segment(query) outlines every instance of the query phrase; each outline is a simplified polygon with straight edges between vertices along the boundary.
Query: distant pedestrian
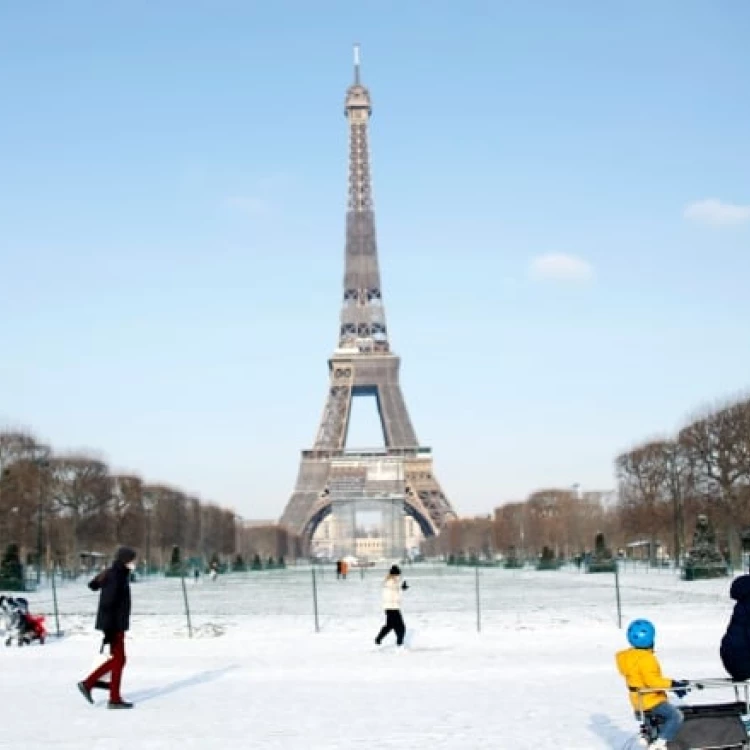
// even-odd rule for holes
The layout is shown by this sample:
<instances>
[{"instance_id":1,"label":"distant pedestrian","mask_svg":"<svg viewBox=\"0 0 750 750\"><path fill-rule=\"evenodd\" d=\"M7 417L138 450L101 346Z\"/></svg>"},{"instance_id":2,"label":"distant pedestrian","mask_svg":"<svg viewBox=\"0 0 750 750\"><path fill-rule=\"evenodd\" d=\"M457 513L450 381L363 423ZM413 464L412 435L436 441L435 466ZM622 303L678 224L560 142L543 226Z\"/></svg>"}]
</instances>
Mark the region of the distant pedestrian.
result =
<instances>
[{"instance_id":1,"label":"distant pedestrian","mask_svg":"<svg viewBox=\"0 0 750 750\"><path fill-rule=\"evenodd\" d=\"M126 663L125 644L125 634L129 629L131 607L130 576L135 566L136 552L128 547L121 547L117 552L115 560L111 567L97 575L88 585L91 590L100 592L95 628L104 634L102 646L109 645L110 657L98 667L83 681L78 683L79 690L88 701L93 704L91 691L96 687L109 689L108 709L131 709L133 704L122 699L120 689L123 670ZM101 678L110 673L110 683L102 682Z\"/></svg>"},{"instance_id":2,"label":"distant pedestrian","mask_svg":"<svg viewBox=\"0 0 750 750\"><path fill-rule=\"evenodd\" d=\"M341 559L336 560L336 574L337 580L341 578L342 572L343 563Z\"/></svg>"},{"instance_id":3,"label":"distant pedestrian","mask_svg":"<svg viewBox=\"0 0 750 750\"><path fill-rule=\"evenodd\" d=\"M393 565L390 570L383 584L382 598L386 621L375 639L376 645L381 645L382 640L393 630L397 639L397 646L403 646L406 629L401 610L401 592L409 588L406 581L401 581L401 571L397 565Z\"/></svg>"},{"instance_id":4,"label":"distant pedestrian","mask_svg":"<svg viewBox=\"0 0 750 750\"><path fill-rule=\"evenodd\" d=\"M194 584L198 584L200 576L200 572L197 566L194 570Z\"/></svg>"}]
</instances>

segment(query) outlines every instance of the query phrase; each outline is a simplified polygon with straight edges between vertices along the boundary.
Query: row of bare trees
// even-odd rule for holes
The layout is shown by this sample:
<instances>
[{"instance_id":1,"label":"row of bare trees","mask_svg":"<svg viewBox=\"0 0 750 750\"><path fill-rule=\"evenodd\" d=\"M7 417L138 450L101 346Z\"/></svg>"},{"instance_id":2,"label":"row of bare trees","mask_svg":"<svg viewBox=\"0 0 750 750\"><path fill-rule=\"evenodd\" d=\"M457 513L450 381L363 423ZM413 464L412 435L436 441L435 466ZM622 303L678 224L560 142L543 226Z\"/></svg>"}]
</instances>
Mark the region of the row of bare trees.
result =
<instances>
[{"instance_id":1,"label":"row of bare trees","mask_svg":"<svg viewBox=\"0 0 750 750\"><path fill-rule=\"evenodd\" d=\"M451 555L491 559L499 553L506 555L514 553L520 558L537 559L546 546L559 558L573 558L593 549L596 532L603 531L608 540L618 541L616 512L607 507L603 493L594 492L580 494L572 489L550 488L534 492L525 501L508 503L495 509L494 516L457 519L449 523L439 536L426 541L425 554Z\"/></svg>"},{"instance_id":2,"label":"row of bare trees","mask_svg":"<svg viewBox=\"0 0 750 750\"><path fill-rule=\"evenodd\" d=\"M657 555L667 553L675 560L681 560L692 544L692 530L699 514L707 514L717 532L719 546L735 565L740 562L743 541L750 548L750 399L745 398L703 412L683 427L675 437L650 440L623 453L614 461L617 484L616 503L609 503L607 493L579 493L571 489L553 488L534 492L523 502L508 503L496 509L493 516L459 519L449 523L439 536L425 542L425 553L490 558L499 552L534 559L547 547L558 557L571 558L592 550L596 534L602 531L610 548L627 552L629 546L643 549L654 564Z\"/></svg>"},{"instance_id":3,"label":"row of bare trees","mask_svg":"<svg viewBox=\"0 0 750 750\"><path fill-rule=\"evenodd\" d=\"M200 556L207 559L214 555L230 555L237 550L237 520L234 512L202 501L168 485L144 483L138 476L112 474L103 460L87 454L58 455L41 445L28 433L7 431L0 433L0 545L18 544L24 561L35 564L40 554L43 568L52 564L76 572L84 565L98 559L92 552L110 556L115 545L126 544L138 548L142 560L150 565L161 566L169 560L172 546L179 545L185 556Z\"/></svg>"},{"instance_id":4,"label":"row of bare trees","mask_svg":"<svg viewBox=\"0 0 750 750\"><path fill-rule=\"evenodd\" d=\"M632 537L642 536L649 541L653 556L658 543L669 547L678 560L691 544L685 533L692 528L697 514L706 513L717 530L720 545L735 564L740 558L742 532L750 526L750 399L742 399L702 413L681 429L674 438L649 440L618 456L616 466L619 494L619 512L624 530Z\"/></svg>"}]
</instances>

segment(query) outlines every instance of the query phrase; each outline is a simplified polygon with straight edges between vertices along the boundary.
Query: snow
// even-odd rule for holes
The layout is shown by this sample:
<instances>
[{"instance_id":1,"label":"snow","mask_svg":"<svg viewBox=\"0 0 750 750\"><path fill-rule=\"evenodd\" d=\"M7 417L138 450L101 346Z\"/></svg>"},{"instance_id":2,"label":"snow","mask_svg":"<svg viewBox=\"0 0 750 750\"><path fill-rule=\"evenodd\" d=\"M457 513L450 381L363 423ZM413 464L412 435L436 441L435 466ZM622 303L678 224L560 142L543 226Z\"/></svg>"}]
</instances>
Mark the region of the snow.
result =
<instances>
[{"instance_id":1,"label":"snow","mask_svg":"<svg viewBox=\"0 0 750 750\"><path fill-rule=\"evenodd\" d=\"M481 632L477 632L475 570L416 564L403 570L411 587L403 596L403 613L413 641L407 651L372 643L382 619L379 602L383 570L355 571L339 582L331 569L317 577L320 633L315 631L311 569L228 574L215 581L186 582L195 637L188 638L180 579L155 578L132 585L133 612L122 693L137 704L133 711L107 712L102 691L95 707L88 705L74 687L96 660L101 637L92 629L97 598L81 580L58 586L61 636L42 646L0 648L0 748L92 750L238 749L275 750L411 749L468 750L622 749L637 731L624 686L614 666L614 652L625 646L624 630L618 629L613 575L586 575L573 569L557 571L480 569ZM635 617L650 617L657 626L657 648L665 674L675 678L724 677L717 649L731 610L729 579L683 582L670 570L627 569L620 576L623 628ZM29 594L31 612L46 612L50 631L55 631L51 590ZM691 702L728 698L705 691L687 698Z\"/></svg>"}]
</instances>

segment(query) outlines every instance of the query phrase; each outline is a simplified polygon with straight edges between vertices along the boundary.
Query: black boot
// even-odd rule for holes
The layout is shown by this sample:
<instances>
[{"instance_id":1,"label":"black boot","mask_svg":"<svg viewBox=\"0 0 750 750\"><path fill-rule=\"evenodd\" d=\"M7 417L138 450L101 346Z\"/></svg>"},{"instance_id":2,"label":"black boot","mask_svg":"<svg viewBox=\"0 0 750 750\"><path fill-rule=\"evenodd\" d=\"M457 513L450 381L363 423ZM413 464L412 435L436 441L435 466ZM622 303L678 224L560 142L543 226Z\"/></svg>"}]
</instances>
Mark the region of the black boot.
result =
<instances>
[{"instance_id":1,"label":"black boot","mask_svg":"<svg viewBox=\"0 0 750 750\"><path fill-rule=\"evenodd\" d=\"M135 705L131 702L129 702L122 700L118 701L109 701L107 705L107 709L132 709Z\"/></svg>"},{"instance_id":2,"label":"black boot","mask_svg":"<svg viewBox=\"0 0 750 750\"><path fill-rule=\"evenodd\" d=\"M83 681L77 683L77 687L81 693L88 702L93 705L94 702L92 697L91 692L87 687Z\"/></svg>"}]
</instances>

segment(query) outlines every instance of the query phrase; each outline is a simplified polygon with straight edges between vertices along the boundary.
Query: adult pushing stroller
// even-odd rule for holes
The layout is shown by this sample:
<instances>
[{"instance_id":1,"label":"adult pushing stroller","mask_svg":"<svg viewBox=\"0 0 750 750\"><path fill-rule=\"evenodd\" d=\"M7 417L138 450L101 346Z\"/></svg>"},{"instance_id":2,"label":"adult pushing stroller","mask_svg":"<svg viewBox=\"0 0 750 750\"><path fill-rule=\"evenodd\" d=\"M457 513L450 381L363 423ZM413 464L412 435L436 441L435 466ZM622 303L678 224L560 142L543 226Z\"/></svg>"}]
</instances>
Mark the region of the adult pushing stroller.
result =
<instances>
[{"instance_id":1,"label":"adult pushing stroller","mask_svg":"<svg viewBox=\"0 0 750 750\"><path fill-rule=\"evenodd\" d=\"M706 689L733 690L733 701L719 703L687 704L677 705L685 718L676 738L667 743L668 750L750 750L750 682L735 682L730 679L712 678L708 679L692 680L679 690ZM649 746L657 736L659 718L642 709L637 712L641 725L639 743L641 747ZM655 689L639 689L638 695L641 705L643 696Z\"/></svg>"},{"instance_id":2,"label":"adult pushing stroller","mask_svg":"<svg viewBox=\"0 0 750 750\"><path fill-rule=\"evenodd\" d=\"M44 644L47 634L44 615L32 615L28 608L28 600L23 597L12 597L0 596L0 615L4 621L5 641L5 646L11 646L15 639L17 646L29 645L35 641Z\"/></svg>"}]
</instances>

